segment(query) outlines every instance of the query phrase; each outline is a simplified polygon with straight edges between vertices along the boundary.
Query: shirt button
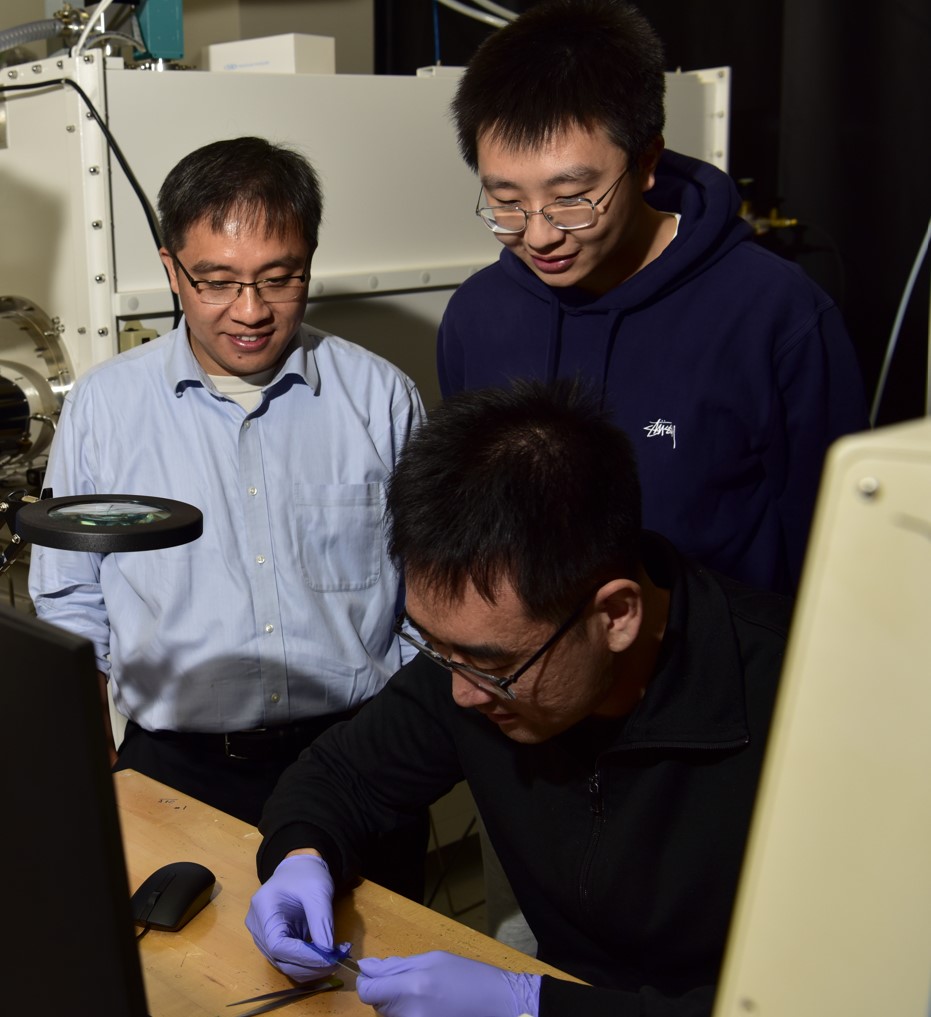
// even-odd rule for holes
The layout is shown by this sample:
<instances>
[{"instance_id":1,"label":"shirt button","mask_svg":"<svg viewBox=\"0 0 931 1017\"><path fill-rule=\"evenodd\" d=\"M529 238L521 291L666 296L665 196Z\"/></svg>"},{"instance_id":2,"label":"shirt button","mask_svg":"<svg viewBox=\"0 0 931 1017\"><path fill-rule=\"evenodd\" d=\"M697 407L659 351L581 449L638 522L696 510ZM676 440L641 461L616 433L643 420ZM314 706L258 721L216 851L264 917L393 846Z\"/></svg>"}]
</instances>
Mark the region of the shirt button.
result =
<instances>
[{"instance_id":1,"label":"shirt button","mask_svg":"<svg viewBox=\"0 0 931 1017\"><path fill-rule=\"evenodd\" d=\"M250 486L248 489L248 494L251 496L255 496L257 493L257 488L254 486Z\"/></svg>"},{"instance_id":2,"label":"shirt button","mask_svg":"<svg viewBox=\"0 0 931 1017\"><path fill-rule=\"evenodd\" d=\"M256 563L260 565L265 563L266 557L260 554L261 555L257 555L255 559Z\"/></svg>"},{"instance_id":3,"label":"shirt button","mask_svg":"<svg viewBox=\"0 0 931 1017\"><path fill-rule=\"evenodd\" d=\"M276 693L272 693L270 698L273 703L278 703L280 700L280 694Z\"/></svg>"},{"instance_id":4,"label":"shirt button","mask_svg":"<svg viewBox=\"0 0 931 1017\"><path fill-rule=\"evenodd\" d=\"M251 426L251 422L250 420L246 420L243 424L243 429L244 429L248 430Z\"/></svg>"},{"instance_id":5,"label":"shirt button","mask_svg":"<svg viewBox=\"0 0 931 1017\"><path fill-rule=\"evenodd\" d=\"M274 632L274 625L271 623L267 623L264 628L266 633L270 634Z\"/></svg>"}]
</instances>

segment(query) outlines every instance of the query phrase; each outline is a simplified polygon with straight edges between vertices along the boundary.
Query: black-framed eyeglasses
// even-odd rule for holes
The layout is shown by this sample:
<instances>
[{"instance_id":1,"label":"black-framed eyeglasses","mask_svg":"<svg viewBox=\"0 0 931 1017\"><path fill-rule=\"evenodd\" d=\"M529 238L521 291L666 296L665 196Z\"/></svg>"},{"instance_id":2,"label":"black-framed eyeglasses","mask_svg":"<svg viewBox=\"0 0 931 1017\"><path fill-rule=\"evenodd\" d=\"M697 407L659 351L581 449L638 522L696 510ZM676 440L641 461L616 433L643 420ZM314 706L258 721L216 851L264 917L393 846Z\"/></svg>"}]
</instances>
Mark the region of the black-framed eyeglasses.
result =
<instances>
[{"instance_id":1,"label":"black-framed eyeglasses","mask_svg":"<svg viewBox=\"0 0 931 1017\"><path fill-rule=\"evenodd\" d=\"M463 662L453 660L439 653L431 647L412 636L402 628L408 617L404 610L399 614L394 625L394 634L413 646L435 663L451 672L459 675L481 690L492 694L499 698L510 701L516 698L510 687L516 682L554 646L564 637L580 618L594 595L589 593L584 599L546 641L529 659L510 675L505 677L492 675Z\"/></svg>"},{"instance_id":2,"label":"black-framed eyeglasses","mask_svg":"<svg viewBox=\"0 0 931 1017\"><path fill-rule=\"evenodd\" d=\"M484 188L480 190L475 213L487 227L495 233L516 234L523 232L527 227L530 216L542 214L551 225L563 231L582 229L592 225L595 219L595 210L622 181L630 169L629 164L622 173L610 186L601 197L594 201L583 197L559 199L536 210L525 210L514 204L495 206L480 206Z\"/></svg>"},{"instance_id":3,"label":"black-framed eyeglasses","mask_svg":"<svg viewBox=\"0 0 931 1017\"><path fill-rule=\"evenodd\" d=\"M269 303L293 301L302 297L309 277L310 259L309 255L301 275L280 276L261 279L251 283L228 280L196 280L174 254L174 260L200 299L205 303L215 305L225 305L234 303L241 295L244 287L252 287L264 302Z\"/></svg>"}]
</instances>

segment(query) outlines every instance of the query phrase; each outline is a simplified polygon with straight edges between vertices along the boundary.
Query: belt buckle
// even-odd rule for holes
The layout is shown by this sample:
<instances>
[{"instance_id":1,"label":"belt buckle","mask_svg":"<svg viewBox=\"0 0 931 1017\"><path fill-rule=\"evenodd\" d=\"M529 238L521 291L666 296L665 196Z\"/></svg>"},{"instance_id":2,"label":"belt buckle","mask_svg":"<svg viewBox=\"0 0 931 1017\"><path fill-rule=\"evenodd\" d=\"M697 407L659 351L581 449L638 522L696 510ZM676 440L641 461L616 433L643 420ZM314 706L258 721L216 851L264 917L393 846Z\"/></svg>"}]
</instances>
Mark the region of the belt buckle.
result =
<instances>
[{"instance_id":1,"label":"belt buckle","mask_svg":"<svg viewBox=\"0 0 931 1017\"><path fill-rule=\"evenodd\" d=\"M233 751L230 742L230 734L225 732L223 736L224 752L226 757L231 759L248 760L248 756L239 755Z\"/></svg>"}]
</instances>

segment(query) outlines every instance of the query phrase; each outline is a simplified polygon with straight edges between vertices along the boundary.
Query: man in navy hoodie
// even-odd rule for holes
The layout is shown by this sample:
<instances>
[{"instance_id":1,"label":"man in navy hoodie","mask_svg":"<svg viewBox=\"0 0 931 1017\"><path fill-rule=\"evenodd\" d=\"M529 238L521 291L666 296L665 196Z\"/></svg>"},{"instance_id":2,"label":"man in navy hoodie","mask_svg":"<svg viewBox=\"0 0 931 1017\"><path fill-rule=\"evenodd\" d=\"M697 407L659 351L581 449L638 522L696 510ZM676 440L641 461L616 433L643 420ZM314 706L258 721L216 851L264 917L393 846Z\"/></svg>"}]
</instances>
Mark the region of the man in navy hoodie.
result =
<instances>
[{"instance_id":1,"label":"man in navy hoodie","mask_svg":"<svg viewBox=\"0 0 931 1017\"><path fill-rule=\"evenodd\" d=\"M450 301L438 337L438 367L443 396L521 378L581 377L600 390L603 405L633 440L642 480L644 522L705 563L757 587L791 593L798 582L825 450L837 437L869 426L858 364L837 307L797 266L761 248L738 213L739 197L729 176L704 162L664 150L664 61L661 42L636 8L615 0L544 0L482 44L466 70L453 104L461 151L482 181L476 212L504 246L499 260L464 283Z\"/></svg>"}]
</instances>

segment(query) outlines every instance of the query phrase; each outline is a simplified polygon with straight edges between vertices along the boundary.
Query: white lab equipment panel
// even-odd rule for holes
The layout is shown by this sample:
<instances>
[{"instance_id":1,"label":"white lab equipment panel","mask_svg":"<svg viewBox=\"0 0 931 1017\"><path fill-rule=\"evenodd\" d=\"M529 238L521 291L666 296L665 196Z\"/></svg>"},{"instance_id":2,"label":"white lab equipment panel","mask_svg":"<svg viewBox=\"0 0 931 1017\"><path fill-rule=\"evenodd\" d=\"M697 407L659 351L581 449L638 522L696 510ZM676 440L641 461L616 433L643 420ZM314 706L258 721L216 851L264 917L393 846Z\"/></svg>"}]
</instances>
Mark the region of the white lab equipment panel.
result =
<instances>
[{"instance_id":1,"label":"white lab equipment panel","mask_svg":"<svg viewBox=\"0 0 931 1017\"><path fill-rule=\"evenodd\" d=\"M840 440L829 454L799 596L714 1017L878 1017L927 1017L931 998L931 540L931 418Z\"/></svg>"},{"instance_id":2,"label":"white lab equipment panel","mask_svg":"<svg viewBox=\"0 0 931 1017\"><path fill-rule=\"evenodd\" d=\"M679 71L666 74L666 122L665 135L667 147L711 163L726 172L728 167L730 99L730 67L718 67L683 73Z\"/></svg>"},{"instance_id":3,"label":"white lab equipment panel","mask_svg":"<svg viewBox=\"0 0 931 1017\"><path fill-rule=\"evenodd\" d=\"M168 171L185 153L216 139L251 134L298 146L320 173L325 202L324 222L312 272L311 297L411 290L459 284L471 270L498 254L469 220L478 187L458 155L452 128L445 114L456 81L440 78L337 75L288 75L203 72L149 74L120 70L107 72L109 125L152 199ZM117 315L137 312L136 301L154 300L163 311L164 269L151 248L139 242L146 234L138 203L120 174L113 173L113 213L118 286ZM153 121L164 128L153 136Z\"/></svg>"},{"instance_id":4,"label":"white lab equipment panel","mask_svg":"<svg viewBox=\"0 0 931 1017\"><path fill-rule=\"evenodd\" d=\"M75 89L54 84L65 77L83 90L89 101L105 115L102 66L98 55L90 54L86 61L52 60L7 70L4 85L34 85L48 80L49 89L5 93L6 127L4 145L0 149L0 294L27 299L53 318L72 363L72 376L116 351L112 310L113 267L110 234L109 160L105 140Z\"/></svg>"}]
</instances>

